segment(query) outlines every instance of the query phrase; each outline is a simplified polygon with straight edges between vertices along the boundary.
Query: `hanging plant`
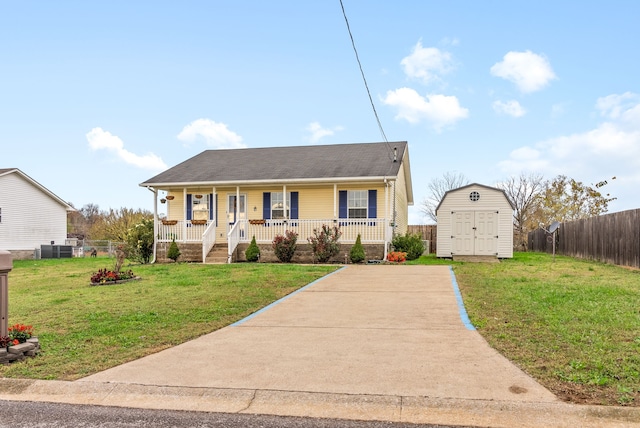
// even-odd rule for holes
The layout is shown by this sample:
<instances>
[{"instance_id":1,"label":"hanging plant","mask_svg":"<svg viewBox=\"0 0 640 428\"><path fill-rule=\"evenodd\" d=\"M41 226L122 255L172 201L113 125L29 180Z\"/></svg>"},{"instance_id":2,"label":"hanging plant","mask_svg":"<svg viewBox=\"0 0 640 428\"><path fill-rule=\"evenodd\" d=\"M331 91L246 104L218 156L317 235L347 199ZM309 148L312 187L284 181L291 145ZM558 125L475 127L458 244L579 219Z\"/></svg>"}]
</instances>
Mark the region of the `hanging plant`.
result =
<instances>
[{"instance_id":1,"label":"hanging plant","mask_svg":"<svg viewBox=\"0 0 640 428\"><path fill-rule=\"evenodd\" d=\"M166 198L168 200L173 200L175 197L172 195L167 195Z\"/></svg>"},{"instance_id":2,"label":"hanging plant","mask_svg":"<svg viewBox=\"0 0 640 428\"><path fill-rule=\"evenodd\" d=\"M195 198L200 199L204 196L201 194L195 194L195 196L194 194Z\"/></svg>"}]
</instances>

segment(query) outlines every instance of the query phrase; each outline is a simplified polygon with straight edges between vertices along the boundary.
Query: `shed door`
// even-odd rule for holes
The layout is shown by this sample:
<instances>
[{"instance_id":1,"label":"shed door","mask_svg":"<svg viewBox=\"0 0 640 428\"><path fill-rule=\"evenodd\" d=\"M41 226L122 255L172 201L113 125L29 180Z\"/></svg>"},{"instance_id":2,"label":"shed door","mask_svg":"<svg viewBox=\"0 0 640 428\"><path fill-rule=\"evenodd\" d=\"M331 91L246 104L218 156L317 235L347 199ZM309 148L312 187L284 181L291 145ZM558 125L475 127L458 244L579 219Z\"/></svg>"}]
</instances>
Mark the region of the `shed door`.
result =
<instances>
[{"instance_id":1,"label":"shed door","mask_svg":"<svg viewBox=\"0 0 640 428\"><path fill-rule=\"evenodd\" d=\"M497 251L497 220L498 216L496 212L475 211L464 211L462 212L454 212L452 221L453 225L452 246L452 253L455 255L496 255Z\"/></svg>"},{"instance_id":2,"label":"shed door","mask_svg":"<svg viewBox=\"0 0 640 428\"><path fill-rule=\"evenodd\" d=\"M495 212L475 212L475 255L496 255L497 251L497 224L498 214Z\"/></svg>"},{"instance_id":3,"label":"shed door","mask_svg":"<svg viewBox=\"0 0 640 428\"><path fill-rule=\"evenodd\" d=\"M473 243L474 237L474 213L470 211L458 212L453 213L453 219L452 253L456 255L474 255L474 247Z\"/></svg>"}]
</instances>

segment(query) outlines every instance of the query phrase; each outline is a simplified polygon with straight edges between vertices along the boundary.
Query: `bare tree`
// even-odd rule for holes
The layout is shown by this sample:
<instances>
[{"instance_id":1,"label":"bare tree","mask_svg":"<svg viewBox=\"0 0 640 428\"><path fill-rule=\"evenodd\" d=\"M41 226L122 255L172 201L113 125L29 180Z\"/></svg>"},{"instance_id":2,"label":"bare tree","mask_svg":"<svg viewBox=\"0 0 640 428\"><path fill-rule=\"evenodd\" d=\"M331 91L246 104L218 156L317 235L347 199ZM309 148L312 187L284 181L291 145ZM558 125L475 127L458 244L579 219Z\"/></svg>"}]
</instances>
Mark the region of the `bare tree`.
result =
<instances>
[{"instance_id":1,"label":"bare tree","mask_svg":"<svg viewBox=\"0 0 640 428\"><path fill-rule=\"evenodd\" d=\"M539 225L534 217L539 205L539 197L543 191L545 183L542 174L536 173L530 173L528 174L523 172L518 176L513 176L502 182L497 184L497 187L503 190L514 206L514 247L519 250L524 251L527 249L527 238L528 232L537 229Z\"/></svg>"},{"instance_id":2,"label":"bare tree","mask_svg":"<svg viewBox=\"0 0 640 428\"><path fill-rule=\"evenodd\" d=\"M445 172L442 177L432 179L427 186L428 190L428 194L423 201L421 205L421 211L426 218L434 223L437 221L436 214L436 209L446 192L463 186L469 184L469 180L461 173L453 172Z\"/></svg>"},{"instance_id":3,"label":"bare tree","mask_svg":"<svg viewBox=\"0 0 640 428\"><path fill-rule=\"evenodd\" d=\"M543 190L539 196L539 201L536 214L536 220L538 224L547 225L554 221L569 221L598 216L608 211L608 203L617 199L608 193L601 193L602 188L609 183L606 179L594 185L590 186L563 175L558 175L552 180L546 182ZM615 180L614 176L611 180Z\"/></svg>"}]
</instances>

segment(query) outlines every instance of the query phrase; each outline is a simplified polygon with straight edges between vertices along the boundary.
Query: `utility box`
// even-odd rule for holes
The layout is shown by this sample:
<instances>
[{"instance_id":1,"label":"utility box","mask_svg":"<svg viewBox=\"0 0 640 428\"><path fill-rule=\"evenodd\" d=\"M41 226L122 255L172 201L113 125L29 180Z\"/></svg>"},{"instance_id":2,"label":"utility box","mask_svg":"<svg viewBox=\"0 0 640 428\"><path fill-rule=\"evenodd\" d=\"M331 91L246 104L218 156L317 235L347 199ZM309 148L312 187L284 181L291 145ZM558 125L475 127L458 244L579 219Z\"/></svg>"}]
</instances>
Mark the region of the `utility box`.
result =
<instances>
[{"instance_id":1,"label":"utility box","mask_svg":"<svg viewBox=\"0 0 640 428\"><path fill-rule=\"evenodd\" d=\"M71 258L73 255L73 247L70 245L41 245L41 259L58 258Z\"/></svg>"},{"instance_id":2,"label":"utility box","mask_svg":"<svg viewBox=\"0 0 640 428\"><path fill-rule=\"evenodd\" d=\"M0 336L8 336L8 274L12 269L12 257L10 252L6 251L0 250Z\"/></svg>"}]
</instances>

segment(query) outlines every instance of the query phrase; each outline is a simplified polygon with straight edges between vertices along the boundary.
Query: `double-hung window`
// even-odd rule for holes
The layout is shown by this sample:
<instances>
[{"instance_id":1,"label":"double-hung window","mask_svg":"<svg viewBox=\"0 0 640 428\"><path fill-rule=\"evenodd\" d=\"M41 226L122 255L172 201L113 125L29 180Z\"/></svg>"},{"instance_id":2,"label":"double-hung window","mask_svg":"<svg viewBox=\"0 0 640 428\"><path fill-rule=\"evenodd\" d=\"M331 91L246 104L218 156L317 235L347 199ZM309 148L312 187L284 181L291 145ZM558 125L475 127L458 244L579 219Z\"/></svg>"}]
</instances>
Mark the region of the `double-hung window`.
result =
<instances>
[{"instance_id":1,"label":"double-hung window","mask_svg":"<svg viewBox=\"0 0 640 428\"><path fill-rule=\"evenodd\" d=\"M377 190L374 189L370 190L339 190L339 218L346 219L377 219Z\"/></svg>"},{"instance_id":2,"label":"double-hung window","mask_svg":"<svg viewBox=\"0 0 640 428\"><path fill-rule=\"evenodd\" d=\"M299 209L298 211L299 192L295 191L291 192L287 192L286 195L281 192L263 192L263 219L267 220L272 219L298 219Z\"/></svg>"},{"instance_id":3,"label":"double-hung window","mask_svg":"<svg viewBox=\"0 0 640 428\"><path fill-rule=\"evenodd\" d=\"M351 191L348 191L347 195L348 213L348 218L360 219L361 218L367 218L368 194L367 190L355 190Z\"/></svg>"},{"instance_id":4,"label":"double-hung window","mask_svg":"<svg viewBox=\"0 0 640 428\"><path fill-rule=\"evenodd\" d=\"M289 192L286 193L286 201L282 192L271 192L271 219L284 219L290 217L289 213L291 198L291 193Z\"/></svg>"}]
</instances>

